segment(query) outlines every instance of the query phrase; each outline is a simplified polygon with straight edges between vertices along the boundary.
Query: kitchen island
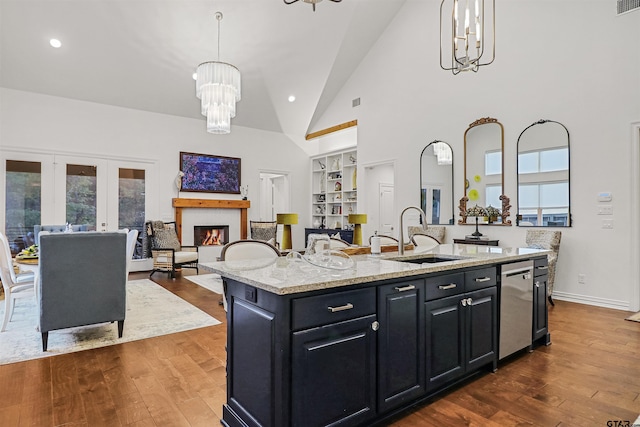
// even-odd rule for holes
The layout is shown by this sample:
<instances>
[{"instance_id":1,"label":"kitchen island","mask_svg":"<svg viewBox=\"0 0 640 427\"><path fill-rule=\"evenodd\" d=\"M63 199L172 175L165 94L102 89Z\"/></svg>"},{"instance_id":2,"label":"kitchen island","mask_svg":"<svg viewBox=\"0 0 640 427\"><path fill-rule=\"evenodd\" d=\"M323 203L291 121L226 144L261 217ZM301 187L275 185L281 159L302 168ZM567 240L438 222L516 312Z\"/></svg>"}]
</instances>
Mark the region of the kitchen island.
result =
<instances>
[{"instance_id":1,"label":"kitchen island","mask_svg":"<svg viewBox=\"0 0 640 427\"><path fill-rule=\"evenodd\" d=\"M227 402L224 406L222 424L228 426L273 426L372 425L433 396L485 369L495 371L498 362L500 273L502 266L518 261L530 260L544 272L548 250L446 244L425 252L407 250L403 256L390 252L381 256L363 255L353 256L354 266L344 269L323 268L300 260L287 259L202 263L200 268L223 275L227 286L228 313L227 372ZM531 278L531 287L538 285L539 296L531 302L531 314L534 319L529 343L549 343L549 335L546 326L546 292L540 275Z\"/></svg>"}]
</instances>

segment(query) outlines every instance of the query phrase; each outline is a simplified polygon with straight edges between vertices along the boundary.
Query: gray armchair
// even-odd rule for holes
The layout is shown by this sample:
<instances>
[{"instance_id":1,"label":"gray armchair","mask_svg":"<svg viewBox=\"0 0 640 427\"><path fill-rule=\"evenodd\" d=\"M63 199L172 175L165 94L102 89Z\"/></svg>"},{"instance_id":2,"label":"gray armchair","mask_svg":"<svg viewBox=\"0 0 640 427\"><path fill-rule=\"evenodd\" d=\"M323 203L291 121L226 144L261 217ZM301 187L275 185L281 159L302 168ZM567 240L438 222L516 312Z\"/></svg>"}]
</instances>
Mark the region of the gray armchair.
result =
<instances>
[{"instance_id":1,"label":"gray armchair","mask_svg":"<svg viewBox=\"0 0 640 427\"><path fill-rule=\"evenodd\" d=\"M47 350L49 332L54 330L114 321L118 321L118 337L122 337L126 309L127 253L126 246L127 234L119 232L85 232L81 233L64 233L44 234L40 235L40 278L36 291L43 351Z\"/></svg>"}]
</instances>

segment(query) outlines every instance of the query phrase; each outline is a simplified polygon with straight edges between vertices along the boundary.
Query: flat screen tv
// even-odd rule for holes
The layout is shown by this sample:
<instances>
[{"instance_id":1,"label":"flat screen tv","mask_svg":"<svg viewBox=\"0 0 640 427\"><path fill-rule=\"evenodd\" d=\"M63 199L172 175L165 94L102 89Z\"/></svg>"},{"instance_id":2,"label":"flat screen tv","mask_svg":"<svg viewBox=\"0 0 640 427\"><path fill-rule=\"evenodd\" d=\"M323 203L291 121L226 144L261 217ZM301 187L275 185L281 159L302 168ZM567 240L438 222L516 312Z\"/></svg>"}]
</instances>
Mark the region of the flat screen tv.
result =
<instances>
[{"instance_id":1,"label":"flat screen tv","mask_svg":"<svg viewBox=\"0 0 640 427\"><path fill-rule=\"evenodd\" d=\"M181 181L181 191L190 192L200 192L240 194L241 178L241 159L237 158L196 153L180 152L180 170L183 174Z\"/></svg>"}]
</instances>

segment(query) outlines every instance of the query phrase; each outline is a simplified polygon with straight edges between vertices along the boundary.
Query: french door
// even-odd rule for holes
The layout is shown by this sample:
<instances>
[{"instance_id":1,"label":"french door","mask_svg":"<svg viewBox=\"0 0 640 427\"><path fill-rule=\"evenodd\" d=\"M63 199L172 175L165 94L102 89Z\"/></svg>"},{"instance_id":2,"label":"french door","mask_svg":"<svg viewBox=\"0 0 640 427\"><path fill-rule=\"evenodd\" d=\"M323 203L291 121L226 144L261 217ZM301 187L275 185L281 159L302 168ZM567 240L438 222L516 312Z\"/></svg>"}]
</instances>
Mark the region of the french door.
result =
<instances>
[{"instance_id":1,"label":"french door","mask_svg":"<svg viewBox=\"0 0 640 427\"><path fill-rule=\"evenodd\" d=\"M2 161L4 184L0 193L5 203L3 215L5 233L16 249L29 243L27 236L35 224L87 224L91 230L109 231L125 228L142 230L145 219L154 203L152 190L155 173L155 163L135 160L105 159L86 156L76 156L14 152L9 151L2 154Z\"/></svg>"}]
</instances>

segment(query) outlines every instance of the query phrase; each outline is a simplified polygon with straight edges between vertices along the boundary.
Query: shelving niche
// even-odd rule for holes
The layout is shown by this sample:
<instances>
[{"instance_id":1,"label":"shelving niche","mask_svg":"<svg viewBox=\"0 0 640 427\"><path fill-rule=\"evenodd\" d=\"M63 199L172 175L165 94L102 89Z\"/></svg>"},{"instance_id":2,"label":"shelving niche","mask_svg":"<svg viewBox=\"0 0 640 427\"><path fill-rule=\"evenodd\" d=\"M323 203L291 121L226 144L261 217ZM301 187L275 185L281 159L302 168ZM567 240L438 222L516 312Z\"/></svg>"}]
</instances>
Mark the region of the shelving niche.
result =
<instances>
[{"instance_id":1,"label":"shelving niche","mask_svg":"<svg viewBox=\"0 0 640 427\"><path fill-rule=\"evenodd\" d=\"M352 149L311 158L312 168L312 223L314 228L349 229L348 218L349 213L357 213L357 149Z\"/></svg>"}]
</instances>

